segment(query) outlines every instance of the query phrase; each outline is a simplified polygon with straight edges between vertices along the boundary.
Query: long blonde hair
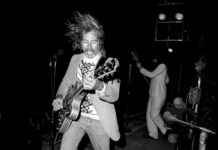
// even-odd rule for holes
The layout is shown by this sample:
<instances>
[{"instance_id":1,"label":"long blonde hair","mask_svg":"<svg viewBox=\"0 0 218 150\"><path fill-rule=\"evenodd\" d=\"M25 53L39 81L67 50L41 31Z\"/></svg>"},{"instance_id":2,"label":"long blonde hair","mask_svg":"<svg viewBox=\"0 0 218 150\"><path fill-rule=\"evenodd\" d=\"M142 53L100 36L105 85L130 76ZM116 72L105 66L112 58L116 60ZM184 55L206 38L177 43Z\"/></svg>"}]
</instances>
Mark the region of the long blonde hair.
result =
<instances>
[{"instance_id":1,"label":"long blonde hair","mask_svg":"<svg viewBox=\"0 0 218 150\"><path fill-rule=\"evenodd\" d=\"M82 14L77 11L78 12L74 13L73 23L69 21L67 24L68 31L69 31L66 35L70 37L72 43L73 49L80 49L81 51L81 45L80 45L82 38L82 34L85 33L92 31L94 31L96 32L100 42L101 51L105 54L105 51L103 46L104 44L104 33L103 26L99 24L98 20L89 14L85 13L86 14Z\"/></svg>"}]
</instances>

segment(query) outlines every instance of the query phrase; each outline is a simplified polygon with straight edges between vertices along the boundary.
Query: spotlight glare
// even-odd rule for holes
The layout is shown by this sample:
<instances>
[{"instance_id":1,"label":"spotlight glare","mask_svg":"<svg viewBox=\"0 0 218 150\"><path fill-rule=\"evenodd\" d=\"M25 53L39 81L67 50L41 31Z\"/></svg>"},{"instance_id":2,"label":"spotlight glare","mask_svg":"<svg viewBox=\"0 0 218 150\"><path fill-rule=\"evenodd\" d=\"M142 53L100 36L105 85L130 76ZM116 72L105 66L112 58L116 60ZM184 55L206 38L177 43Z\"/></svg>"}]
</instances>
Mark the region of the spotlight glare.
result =
<instances>
[{"instance_id":1,"label":"spotlight glare","mask_svg":"<svg viewBox=\"0 0 218 150\"><path fill-rule=\"evenodd\" d=\"M183 20L184 16L182 13L176 13L175 16L176 19L179 20Z\"/></svg>"},{"instance_id":2,"label":"spotlight glare","mask_svg":"<svg viewBox=\"0 0 218 150\"><path fill-rule=\"evenodd\" d=\"M168 48L168 52L172 53L173 51L173 49L172 48Z\"/></svg>"},{"instance_id":3,"label":"spotlight glare","mask_svg":"<svg viewBox=\"0 0 218 150\"><path fill-rule=\"evenodd\" d=\"M166 19L166 15L164 13L160 13L158 17L160 21L161 20L162 21Z\"/></svg>"}]
</instances>

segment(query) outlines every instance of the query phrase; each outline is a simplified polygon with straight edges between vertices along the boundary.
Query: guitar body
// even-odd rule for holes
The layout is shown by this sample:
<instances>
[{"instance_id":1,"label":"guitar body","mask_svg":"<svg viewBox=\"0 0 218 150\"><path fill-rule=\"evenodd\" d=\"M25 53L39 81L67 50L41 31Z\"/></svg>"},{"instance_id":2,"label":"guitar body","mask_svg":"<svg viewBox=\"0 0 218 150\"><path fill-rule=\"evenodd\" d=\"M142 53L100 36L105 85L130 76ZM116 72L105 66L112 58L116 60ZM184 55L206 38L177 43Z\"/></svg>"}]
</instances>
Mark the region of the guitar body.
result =
<instances>
[{"instance_id":1,"label":"guitar body","mask_svg":"<svg viewBox=\"0 0 218 150\"><path fill-rule=\"evenodd\" d=\"M85 98L87 93L84 92L82 86L83 85L79 82L77 82L73 88L69 88L68 93L67 95L63 101L63 110L62 108L59 112L59 121L57 129L60 131L58 132L64 133L69 127L72 121L76 121L79 117L80 111L80 109L82 102Z\"/></svg>"},{"instance_id":2,"label":"guitar body","mask_svg":"<svg viewBox=\"0 0 218 150\"><path fill-rule=\"evenodd\" d=\"M61 122L61 127L58 129L60 133L65 133L67 131L71 124L73 120L71 120L65 117L66 118L63 118L62 122L61 120L62 124Z\"/></svg>"},{"instance_id":3,"label":"guitar body","mask_svg":"<svg viewBox=\"0 0 218 150\"><path fill-rule=\"evenodd\" d=\"M67 94L67 95L63 101L63 105L65 112L65 117L67 117L69 119L73 120L77 120L80 112L80 109L82 102L86 97L87 93L83 91L83 88L81 84L81 87L78 88L76 94L74 93ZM70 91L72 91L71 89Z\"/></svg>"}]
</instances>

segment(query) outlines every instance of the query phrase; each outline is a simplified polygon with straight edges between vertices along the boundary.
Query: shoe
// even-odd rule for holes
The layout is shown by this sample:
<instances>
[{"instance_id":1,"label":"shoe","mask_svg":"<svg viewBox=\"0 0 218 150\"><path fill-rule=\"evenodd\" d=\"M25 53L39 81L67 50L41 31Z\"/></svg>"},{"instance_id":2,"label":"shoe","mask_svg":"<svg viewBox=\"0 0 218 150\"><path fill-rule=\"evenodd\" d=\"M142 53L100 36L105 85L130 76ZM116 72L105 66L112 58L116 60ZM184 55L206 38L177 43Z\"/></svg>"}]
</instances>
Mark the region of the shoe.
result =
<instances>
[{"instance_id":1,"label":"shoe","mask_svg":"<svg viewBox=\"0 0 218 150\"><path fill-rule=\"evenodd\" d=\"M162 134L161 139L164 141L169 142L169 136L170 138L172 134L174 134L173 130L171 129L167 129L166 133L164 134Z\"/></svg>"},{"instance_id":2,"label":"shoe","mask_svg":"<svg viewBox=\"0 0 218 150\"><path fill-rule=\"evenodd\" d=\"M150 133L147 133L142 135L145 139L147 139L158 140L153 137L148 134Z\"/></svg>"},{"instance_id":3,"label":"shoe","mask_svg":"<svg viewBox=\"0 0 218 150\"><path fill-rule=\"evenodd\" d=\"M179 135L175 133L172 133L168 135L168 142L173 144L177 143L177 142Z\"/></svg>"},{"instance_id":4,"label":"shoe","mask_svg":"<svg viewBox=\"0 0 218 150\"><path fill-rule=\"evenodd\" d=\"M174 130L172 128L168 127L165 128L168 130Z\"/></svg>"}]
</instances>

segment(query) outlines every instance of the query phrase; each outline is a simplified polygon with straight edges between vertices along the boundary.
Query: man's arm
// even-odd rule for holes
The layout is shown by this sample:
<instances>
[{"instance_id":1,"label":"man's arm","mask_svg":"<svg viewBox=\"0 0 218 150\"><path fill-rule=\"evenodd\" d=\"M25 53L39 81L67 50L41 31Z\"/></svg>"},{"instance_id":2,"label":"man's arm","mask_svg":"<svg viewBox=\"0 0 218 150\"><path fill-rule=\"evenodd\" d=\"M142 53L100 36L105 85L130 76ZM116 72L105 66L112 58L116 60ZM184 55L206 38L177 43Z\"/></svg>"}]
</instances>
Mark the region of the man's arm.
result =
<instances>
[{"instance_id":1,"label":"man's arm","mask_svg":"<svg viewBox=\"0 0 218 150\"><path fill-rule=\"evenodd\" d=\"M72 67L75 65L75 59L76 61L75 54L71 59L66 72L58 89L57 92L56 96L59 97L61 97L63 99L66 95L69 88L69 87L73 85L75 78L73 75L73 72L74 74L76 70L73 70L76 68Z\"/></svg>"},{"instance_id":2,"label":"man's arm","mask_svg":"<svg viewBox=\"0 0 218 150\"><path fill-rule=\"evenodd\" d=\"M120 87L120 81L119 79L115 79L115 80L107 82L108 83L104 83L104 87L100 90L98 90L97 88L96 93L99 97L100 99L104 101L111 102L111 103L117 101L119 97Z\"/></svg>"},{"instance_id":3,"label":"man's arm","mask_svg":"<svg viewBox=\"0 0 218 150\"><path fill-rule=\"evenodd\" d=\"M153 77L160 75L158 74L162 74L161 73L165 68L166 70L165 66L166 67L164 64L160 64L154 71L150 71L143 67L138 68L140 69L140 73L151 78L155 78Z\"/></svg>"}]
</instances>

